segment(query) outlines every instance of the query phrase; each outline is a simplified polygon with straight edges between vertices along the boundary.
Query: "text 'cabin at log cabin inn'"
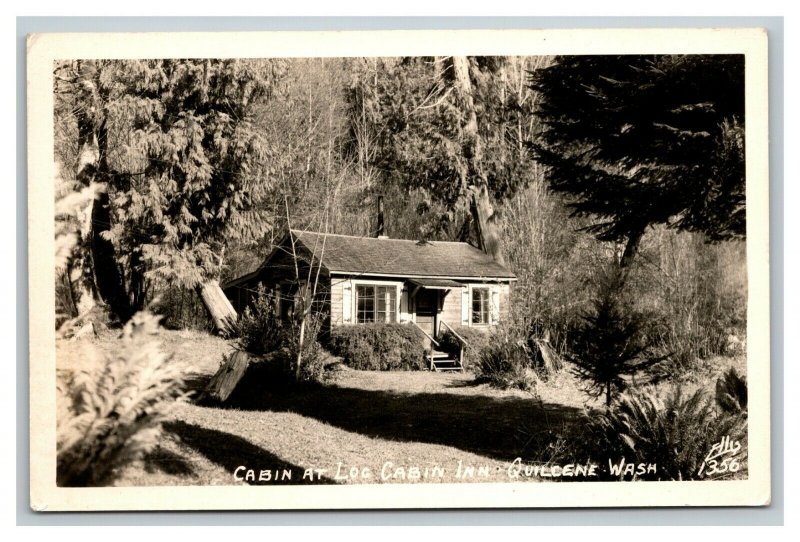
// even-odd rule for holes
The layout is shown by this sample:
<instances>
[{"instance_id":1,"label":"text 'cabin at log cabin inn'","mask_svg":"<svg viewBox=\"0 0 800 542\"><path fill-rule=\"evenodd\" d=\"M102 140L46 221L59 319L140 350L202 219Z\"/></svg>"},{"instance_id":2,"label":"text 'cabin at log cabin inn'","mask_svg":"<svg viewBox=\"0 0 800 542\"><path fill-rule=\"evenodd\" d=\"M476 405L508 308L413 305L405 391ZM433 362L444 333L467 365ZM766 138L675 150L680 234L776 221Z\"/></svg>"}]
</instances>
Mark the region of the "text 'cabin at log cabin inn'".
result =
<instances>
[{"instance_id":1,"label":"text 'cabin at log cabin inn'","mask_svg":"<svg viewBox=\"0 0 800 542\"><path fill-rule=\"evenodd\" d=\"M285 319L290 318L306 292L314 290L301 277L309 277L316 285L311 306L323 317L325 328L381 322L414 325L424 334L427 366L432 370L461 370L463 366L463 347L456 353L439 350L439 339L447 330L457 336L456 326L488 330L508 317L510 288L516 277L511 271L480 250L464 242L393 239L383 235L376 237L361 237L296 230L290 230L257 269L223 285L224 292L239 314L252 302L260 286L275 298L277 312Z\"/></svg>"}]
</instances>

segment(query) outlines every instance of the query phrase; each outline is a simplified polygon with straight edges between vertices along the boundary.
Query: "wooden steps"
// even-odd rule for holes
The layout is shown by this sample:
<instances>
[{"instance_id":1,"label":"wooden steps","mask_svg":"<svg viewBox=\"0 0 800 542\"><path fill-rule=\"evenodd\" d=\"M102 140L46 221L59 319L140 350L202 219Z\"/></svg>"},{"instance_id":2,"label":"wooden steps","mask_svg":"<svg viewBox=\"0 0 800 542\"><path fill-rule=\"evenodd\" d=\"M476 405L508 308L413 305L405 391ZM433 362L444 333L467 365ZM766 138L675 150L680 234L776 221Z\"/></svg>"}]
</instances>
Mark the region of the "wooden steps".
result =
<instances>
[{"instance_id":1,"label":"wooden steps","mask_svg":"<svg viewBox=\"0 0 800 542\"><path fill-rule=\"evenodd\" d=\"M458 358L446 352L438 351L435 350L426 355L426 357L430 370L436 372L462 372L463 368Z\"/></svg>"}]
</instances>

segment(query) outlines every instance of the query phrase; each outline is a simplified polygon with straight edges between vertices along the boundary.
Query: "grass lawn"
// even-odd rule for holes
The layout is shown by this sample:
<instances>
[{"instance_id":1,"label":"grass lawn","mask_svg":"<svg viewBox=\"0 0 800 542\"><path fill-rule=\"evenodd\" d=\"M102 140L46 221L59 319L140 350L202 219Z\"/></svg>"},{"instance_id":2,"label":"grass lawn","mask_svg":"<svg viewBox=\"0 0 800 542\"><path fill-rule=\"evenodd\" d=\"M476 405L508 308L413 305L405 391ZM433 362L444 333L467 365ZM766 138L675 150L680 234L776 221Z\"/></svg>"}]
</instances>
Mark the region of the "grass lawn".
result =
<instances>
[{"instance_id":1,"label":"grass lawn","mask_svg":"<svg viewBox=\"0 0 800 542\"><path fill-rule=\"evenodd\" d=\"M538 386L538 398L519 390L500 390L472 383L472 375L422 372L370 372L339 368L329 384L286 391L274 389L252 377L222 406L191 402L178 406L165 426L163 441L145 460L122 471L116 485L187 485L242 484L233 476L253 469L255 478L248 483L304 483L305 469L323 469L313 483L450 482L509 481L505 467L518 456L529 462L547 462L555 436L581 420L584 410L594 406L578 388L578 384L568 372ZM218 368L224 354L232 350L232 343L203 333L165 330L161 335L165 350L174 353L173 361L185 367L190 386L199 390ZM58 371L70 371L88 362L89 351L113 352L118 339L110 332L96 338L57 342ZM707 364L708 380L725 370L730 359ZM275 480L275 472L289 471L291 478ZM697 386L708 385L704 374L695 378ZM262 471L269 471L270 480L257 480ZM476 469L471 477L467 466Z\"/></svg>"}]
</instances>

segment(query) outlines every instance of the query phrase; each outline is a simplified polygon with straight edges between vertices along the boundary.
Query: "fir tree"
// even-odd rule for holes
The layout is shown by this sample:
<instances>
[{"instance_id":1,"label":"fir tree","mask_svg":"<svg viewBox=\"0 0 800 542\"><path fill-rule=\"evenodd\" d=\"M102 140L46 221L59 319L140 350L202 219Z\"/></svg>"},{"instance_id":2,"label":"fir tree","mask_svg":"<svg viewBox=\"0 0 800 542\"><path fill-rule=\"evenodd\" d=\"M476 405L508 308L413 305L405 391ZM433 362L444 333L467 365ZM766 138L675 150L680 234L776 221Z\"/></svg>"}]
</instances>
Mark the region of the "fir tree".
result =
<instances>
[{"instance_id":1,"label":"fir tree","mask_svg":"<svg viewBox=\"0 0 800 542\"><path fill-rule=\"evenodd\" d=\"M537 160L550 168L547 177L552 190L568 195L575 216L591 216L596 220L588 229L601 240L619 242L627 245L620 264L624 267L630 263L648 226L661 223L678 229L705 233L711 241L745 237L744 132L744 58L740 55L697 55L693 56L577 56L556 58L552 66L532 74L530 86L542 95L536 115L544 124L543 131L529 144Z\"/></svg>"},{"instance_id":2,"label":"fir tree","mask_svg":"<svg viewBox=\"0 0 800 542\"><path fill-rule=\"evenodd\" d=\"M585 390L592 397L605 396L606 407L610 406L613 398L626 387L623 375L632 375L666 359L669 356L654 356L648 343L644 318L624 299L622 273L616 267L600 281L598 292L593 302L593 311L583 315L583 323L576 332L570 349L569 358L574 364L574 373L587 384Z\"/></svg>"}]
</instances>

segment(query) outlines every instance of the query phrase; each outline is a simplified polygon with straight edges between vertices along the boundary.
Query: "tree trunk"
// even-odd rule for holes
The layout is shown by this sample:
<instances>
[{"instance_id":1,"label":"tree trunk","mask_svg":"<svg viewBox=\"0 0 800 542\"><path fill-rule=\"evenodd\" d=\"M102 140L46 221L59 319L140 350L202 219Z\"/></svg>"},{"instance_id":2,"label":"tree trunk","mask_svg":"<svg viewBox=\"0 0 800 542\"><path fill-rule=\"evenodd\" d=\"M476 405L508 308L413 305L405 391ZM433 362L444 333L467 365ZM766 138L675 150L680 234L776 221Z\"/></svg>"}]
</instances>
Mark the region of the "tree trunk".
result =
<instances>
[{"instance_id":1,"label":"tree trunk","mask_svg":"<svg viewBox=\"0 0 800 542\"><path fill-rule=\"evenodd\" d=\"M505 264L502 248L502 244L498 228L486 185L485 184L473 189L472 194L471 209L476 229L480 249L502 265Z\"/></svg>"},{"instance_id":2,"label":"tree trunk","mask_svg":"<svg viewBox=\"0 0 800 542\"><path fill-rule=\"evenodd\" d=\"M629 234L623 253L620 258L618 264L620 287L624 286L628 278L632 264L640 246L641 240L644 235L644 230L640 230Z\"/></svg>"},{"instance_id":3,"label":"tree trunk","mask_svg":"<svg viewBox=\"0 0 800 542\"><path fill-rule=\"evenodd\" d=\"M237 314L231 303L227 298L216 280L211 280L197 287L198 293L203 303L210 315L217 331L224 335L230 335L233 331L233 326L237 319Z\"/></svg>"},{"instance_id":4,"label":"tree trunk","mask_svg":"<svg viewBox=\"0 0 800 542\"><path fill-rule=\"evenodd\" d=\"M77 118L79 155L75 174L78 181L87 186L94 183L105 187L87 211L87 220L81 231L83 246L81 259L82 277L79 300L82 312L96 305L101 305L110 309L120 320L125 321L132 316L122 276L113 245L104 235L111 227L111 215L108 188L109 174L107 156L108 137L105 118L105 98L100 89L99 81L100 71L95 63L78 61L79 78L77 82L81 94L80 107L76 107L74 112ZM91 304L86 298L91 291Z\"/></svg>"},{"instance_id":5,"label":"tree trunk","mask_svg":"<svg viewBox=\"0 0 800 542\"><path fill-rule=\"evenodd\" d=\"M114 247L111 241L105 238L105 233L110 230L111 220L110 205L108 191L106 190L99 194L92 207L91 248L93 267L93 279L100 299L121 322L125 322L132 317L136 307L131 304L128 297Z\"/></svg>"},{"instance_id":6,"label":"tree trunk","mask_svg":"<svg viewBox=\"0 0 800 542\"><path fill-rule=\"evenodd\" d=\"M145 266L142 257L141 247L136 247L132 252L128 263L129 271L129 288L128 286L129 295L127 301L129 305L127 309L132 317L135 312L145 309L146 300L146 291Z\"/></svg>"},{"instance_id":7,"label":"tree trunk","mask_svg":"<svg viewBox=\"0 0 800 542\"><path fill-rule=\"evenodd\" d=\"M462 128L462 152L466 160L467 166L461 176L462 189L469 194L471 210L480 249L489 255L500 264L504 264L501 239L488 190L488 184L482 169L482 150L472 86L469 73L469 59L465 57L453 57L454 84L462 106L466 114L466 121Z\"/></svg>"},{"instance_id":8,"label":"tree trunk","mask_svg":"<svg viewBox=\"0 0 800 542\"><path fill-rule=\"evenodd\" d=\"M626 244L624 251L620 260L619 267L624 269L629 268L632 263L634 258L638 252L641 240L644 234L644 230L640 230L629 235Z\"/></svg>"},{"instance_id":9,"label":"tree trunk","mask_svg":"<svg viewBox=\"0 0 800 542\"><path fill-rule=\"evenodd\" d=\"M306 318L304 316L300 324L299 335L297 350L296 366L295 371L295 381L300 382L301 372L302 356L305 331Z\"/></svg>"},{"instance_id":10,"label":"tree trunk","mask_svg":"<svg viewBox=\"0 0 800 542\"><path fill-rule=\"evenodd\" d=\"M98 304L102 304L95 281L95 268L92 258L93 220L95 211L96 201L92 200L82 216L79 231L80 239L79 244L73 254L70 275L68 279L74 286L75 299L74 301L78 314L87 313ZM78 157L75 165L76 179L85 187L97 182L96 178L99 167L99 150L93 122L89 114L89 107L84 97L82 106L76 106L72 112L76 116L78 143ZM82 75L76 84L85 89L84 81L88 80L92 86L90 76L83 74L82 70L83 66L78 60L77 69Z\"/></svg>"}]
</instances>

